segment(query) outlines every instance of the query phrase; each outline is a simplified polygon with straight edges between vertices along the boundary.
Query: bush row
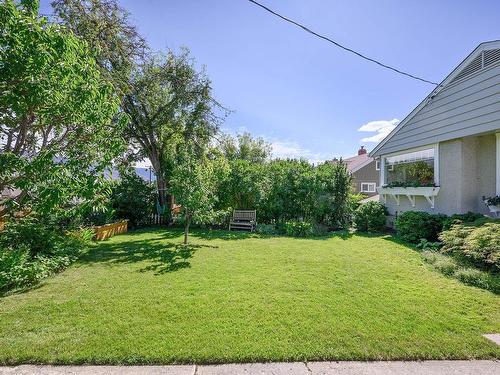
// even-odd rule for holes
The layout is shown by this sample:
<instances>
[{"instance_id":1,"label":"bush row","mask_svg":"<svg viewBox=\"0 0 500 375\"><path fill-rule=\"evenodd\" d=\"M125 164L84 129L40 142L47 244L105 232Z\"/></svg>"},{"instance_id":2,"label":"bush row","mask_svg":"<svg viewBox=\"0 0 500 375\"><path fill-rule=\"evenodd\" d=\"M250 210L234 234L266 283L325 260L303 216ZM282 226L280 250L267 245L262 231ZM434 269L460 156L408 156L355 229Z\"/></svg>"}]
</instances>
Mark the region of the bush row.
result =
<instances>
[{"instance_id":1,"label":"bush row","mask_svg":"<svg viewBox=\"0 0 500 375\"><path fill-rule=\"evenodd\" d=\"M328 234L328 227L324 225L311 223L312 222L304 221L291 220L277 225L271 224L261 224L257 225L256 231L261 234L272 235L285 235L295 237L311 237L324 236Z\"/></svg>"},{"instance_id":2,"label":"bush row","mask_svg":"<svg viewBox=\"0 0 500 375\"><path fill-rule=\"evenodd\" d=\"M346 228L350 222L354 202L350 199L351 183L351 178L344 163L326 163L315 166L303 160L274 160L259 164L250 162L246 160L235 160L230 162L228 175L220 182L217 191L217 210L238 209L256 209L258 222L268 224L282 225L286 222L305 222L321 224L334 228Z\"/></svg>"},{"instance_id":3,"label":"bush row","mask_svg":"<svg viewBox=\"0 0 500 375\"><path fill-rule=\"evenodd\" d=\"M465 214L456 214L451 216L447 216L442 214L431 214L426 212L408 211L399 215L395 222L395 226L398 236L405 241L415 244L419 243L423 239L430 241L437 241L440 233L444 230L450 229L453 224L468 223L475 223L480 224L486 219L480 214L469 212Z\"/></svg>"}]
</instances>

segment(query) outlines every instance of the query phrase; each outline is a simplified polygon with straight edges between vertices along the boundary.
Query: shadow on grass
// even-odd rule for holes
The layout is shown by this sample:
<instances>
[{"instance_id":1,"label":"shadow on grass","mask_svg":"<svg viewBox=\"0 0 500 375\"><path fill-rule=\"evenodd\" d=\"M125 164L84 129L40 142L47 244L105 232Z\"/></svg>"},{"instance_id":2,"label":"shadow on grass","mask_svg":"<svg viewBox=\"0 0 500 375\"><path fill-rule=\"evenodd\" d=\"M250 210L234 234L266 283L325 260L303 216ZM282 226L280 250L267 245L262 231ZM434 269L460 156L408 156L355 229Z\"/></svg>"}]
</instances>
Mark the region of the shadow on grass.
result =
<instances>
[{"instance_id":1,"label":"shadow on grass","mask_svg":"<svg viewBox=\"0 0 500 375\"><path fill-rule=\"evenodd\" d=\"M123 242L103 242L84 255L77 261L76 266L85 264L96 263L105 263L109 265L130 264L144 262L149 262L150 264L140 269L139 272L145 272L152 271L155 275L159 275L190 267L189 260L198 249L204 247L208 247L215 248L213 246L193 244L185 245L177 243L167 242L161 242L156 239L142 239L134 240L133 239Z\"/></svg>"}]
</instances>

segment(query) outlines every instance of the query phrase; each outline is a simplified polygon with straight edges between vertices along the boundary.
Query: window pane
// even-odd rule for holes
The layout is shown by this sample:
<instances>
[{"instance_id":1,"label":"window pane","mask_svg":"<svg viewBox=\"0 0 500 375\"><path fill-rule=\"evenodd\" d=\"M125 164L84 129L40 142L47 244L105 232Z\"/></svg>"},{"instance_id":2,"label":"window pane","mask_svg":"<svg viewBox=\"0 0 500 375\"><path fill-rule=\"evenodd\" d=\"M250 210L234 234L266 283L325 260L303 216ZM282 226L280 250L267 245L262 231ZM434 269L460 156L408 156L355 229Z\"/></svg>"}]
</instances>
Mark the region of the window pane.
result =
<instances>
[{"instance_id":1,"label":"window pane","mask_svg":"<svg viewBox=\"0 0 500 375\"><path fill-rule=\"evenodd\" d=\"M426 150L418 151L385 158L385 169L386 183L398 186L431 186L434 182L434 149L428 149Z\"/></svg>"}]
</instances>

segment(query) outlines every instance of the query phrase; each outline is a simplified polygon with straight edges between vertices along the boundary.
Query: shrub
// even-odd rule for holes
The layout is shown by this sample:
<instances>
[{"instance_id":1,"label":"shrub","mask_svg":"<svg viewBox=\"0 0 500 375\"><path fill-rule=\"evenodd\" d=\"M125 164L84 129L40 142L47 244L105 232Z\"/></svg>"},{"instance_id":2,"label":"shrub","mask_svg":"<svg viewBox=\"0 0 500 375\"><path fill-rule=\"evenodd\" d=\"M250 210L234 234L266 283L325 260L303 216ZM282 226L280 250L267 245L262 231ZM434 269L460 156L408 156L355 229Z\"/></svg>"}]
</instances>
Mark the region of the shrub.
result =
<instances>
[{"instance_id":1,"label":"shrub","mask_svg":"<svg viewBox=\"0 0 500 375\"><path fill-rule=\"evenodd\" d=\"M313 227L312 223L304 221L288 221L284 223L284 231L288 236L301 237L307 237L313 235Z\"/></svg>"},{"instance_id":2,"label":"shrub","mask_svg":"<svg viewBox=\"0 0 500 375\"><path fill-rule=\"evenodd\" d=\"M324 236L328 235L329 231L329 227L323 224L314 224L312 230L312 235L315 236Z\"/></svg>"},{"instance_id":3,"label":"shrub","mask_svg":"<svg viewBox=\"0 0 500 375\"><path fill-rule=\"evenodd\" d=\"M443 220L443 230L447 230L451 228L451 226L455 224L466 223L472 223L484 217L483 215L476 213L470 212L468 212L464 214L455 214L448 217Z\"/></svg>"},{"instance_id":4,"label":"shrub","mask_svg":"<svg viewBox=\"0 0 500 375\"><path fill-rule=\"evenodd\" d=\"M156 188L152 185L145 181L133 171L126 171L120 174L120 180L113 187L110 199L113 212L118 219L128 219L130 227L138 227L147 224L149 216L153 213L156 200Z\"/></svg>"},{"instance_id":5,"label":"shrub","mask_svg":"<svg viewBox=\"0 0 500 375\"><path fill-rule=\"evenodd\" d=\"M487 223L480 227L474 228L469 236L465 240L465 245L464 254L469 257L487 266L493 266L500 270L500 223Z\"/></svg>"},{"instance_id":6,"label":"shrub","mask_svg":"<svg viewBox=\"0 0 500 375\"><path fill-rule=\"evenodd\" d=\"M269 235L275 235L279 234L279 232L275 227L273 224L257 224L256 228L256 232L260 234Z\"/></svg>"},{"instance_id":7,"label":"shrub","mask_svg":"<svg viewBox=\"0 0 500 375\"><path fill-rule=\"evenodd\" d=\"M440 242L431 242L425 239L421 239L419 243L417 244L417 248L422 250L431 251L437 251L442 247L442 243Z\"/></svg>"},{"instance_id":8,"label":"shrub","mask_svg":"<svg viewBox=\"0 0 500 375\"><path fill-rule=\"evenodd\" d=\"M66 232L58 230L56 226L46 223L42 220L35 218L26 218L16 221L10 221L6 226L0 238L0 292L5 292L12 289L28 287L35 284L42 279L65 268L75 260L93 236L93 232L89 230L81 230Z\"/></svg>"},{"instance_id":9,"label":"shrub","mask_svg":"<svg viewBox=\"0 0 500 375\"><path fill-rule=\"evenodd\" d=\"M455 272L458 268L458 266L454 259L450 257L436 254L437 257L434 262L433 265L435 268L445 275L450 276L454 275Z\"/></svg>"},{"instance_id":10,"label":"shrub","mask_svg":"<svg viewBox=\"0 0 500 375\"><path fill-rule=\"evenodd\" d=\"M407 211L398 216L395 222L396 230L399 237L408 242L417 244L421 239L425 239L429 241L437 241L439 232L442 230L443 222L446 216L442 215L433 215L425 212Z\"/></svg>"},{"instance_id":11,"label":"shrub","mask_svg":"<svg viewBox=\"0 0 500 375\"><path fill-rule=\"evenodd\" d=\"M361 201L366 198L368 197L360 193L358 194L349 194L348 200L349 198L349 203L351 212L353 212L357 209L362 205Z\"/></svg>"},{"instance_id":12,"label":"shrub","mask_svg":"<svg viewBox=\"0 0 500 375\"><path fill-rule=\"evenodd\" d=\"M500 270L500 223L485 223L484 225L477 227L462 225L453 225L451 229L441 233L439 237L444 245L441 251L461 257L465 257L477 264L484 267L492 267Z\"/></svg>"},{"instance_id":13,"label":"shrub","mask_svg":"<svg viewBox=\"0 0 500 375\"><path fill-rule=\"evenodd\" d=\"M358 207L354 213L354 222L357 230L363 232L382 232L385 228L387 211L384 205L378 202L372 201L361 205L362 206Z\"/></svg>"},{"instance_id":14,"label":"shrub","mask_svg":"<svg viewBox=\"0 0 500 375\"><path fill-rule=\"evenodd\" d=\"M448 256L443 255L438 253L426 250L428 251L422 252L422 257L427 263L431 264L438 270L442 273L448 276L453 275L458 268L458 266L454 259Z\"/></svg>"},{"instance_id":15,"label":"shrub","mask_svg":"<svg viewBox=\"0 0 500 375\"><path fill-rule=\"evenodd\" d=\"M425 261L430 264L434 264L437 260L440 255L435 252L428 250L426 250L422 252L422 256L424 260Z\"/></svg>"},{"instance_id":16,"label":"shrub","mask_svg":"<svg viewBox=\"0 0 500 375\"><path fill-rule=\"evenodd\" d=\"M456 278L465 284L474 286L485 289L490 289L491 287L490 282L490 278L488 274L482 271L475 269L467 268L463 268L457 270L454 275Z\"/></svg>"}]
</instances>

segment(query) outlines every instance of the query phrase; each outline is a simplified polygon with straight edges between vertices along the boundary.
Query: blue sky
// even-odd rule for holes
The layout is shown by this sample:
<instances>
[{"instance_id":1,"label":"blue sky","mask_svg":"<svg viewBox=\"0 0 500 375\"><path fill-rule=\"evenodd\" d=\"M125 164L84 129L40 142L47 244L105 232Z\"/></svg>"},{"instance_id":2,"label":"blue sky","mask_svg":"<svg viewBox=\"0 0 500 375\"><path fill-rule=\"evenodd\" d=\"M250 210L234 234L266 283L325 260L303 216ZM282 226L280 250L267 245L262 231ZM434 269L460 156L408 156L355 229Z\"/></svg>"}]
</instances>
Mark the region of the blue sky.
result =
<instances>
[{"instance_id":1,"label":"blue sky","mask_svg":"<svg viewBox=\"0 0 500 375\"><path fill-rule=\"evenodd\" d=\"M131 18L154 50L187 46L200 65L204 65L213 83L214 94L222 104L234 111L225 122L222 129L235 133L244 130L273 142L275 156L306 157L313 162L338 156L346 157L355 154L361 143L371 150L381 136L377 131L359 131L359 129L386 131L403 118L432 90L433 86L409 79L365 61L276 18L245 0L121 0L121 5L131 13ZM500 38L500 1L392 1L260 0L263 4L373 58L429 80L439 82L481 42ZM49 10L48 1L42 1L42 13Z\"/></svg>"}]
</instances>

